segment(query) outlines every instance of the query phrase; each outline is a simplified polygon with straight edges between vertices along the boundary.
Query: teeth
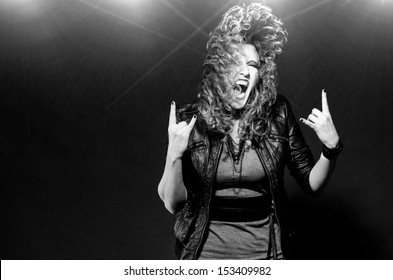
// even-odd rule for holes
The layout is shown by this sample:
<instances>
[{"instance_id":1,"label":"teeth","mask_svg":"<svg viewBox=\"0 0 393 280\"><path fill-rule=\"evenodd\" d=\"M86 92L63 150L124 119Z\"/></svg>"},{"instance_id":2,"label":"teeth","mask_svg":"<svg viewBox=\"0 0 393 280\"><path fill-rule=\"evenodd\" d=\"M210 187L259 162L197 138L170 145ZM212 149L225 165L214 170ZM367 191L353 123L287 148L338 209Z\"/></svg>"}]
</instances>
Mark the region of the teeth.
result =
<instances>
[{"instance_id":1,"label":"teeth","mask_svg":"<svg viewBox=\"0 0 393 280\"><path fill-rule=\"evenodd\" d=\"M245 97L245 94L246 93L242 92L235 96L236 99L241 100Z\"/></svg>"},{"instance_id":2,"label":"teeth","mask_svg":"<svg viewBox=\"0 0 393 280\"><path fill-rule=\"evenodd\" d=\"M248 84L249 84L247 80L238 80L236 83L236 84L239 88L240 86L239 91L244 92L247 90L248 86Z\"/></svg>"},{"instance_id":3,"label":"teeth","mask_svg":"<svg viewBox=\"0 0 393 280\"><path fill-rule=\"evenodd\" d=\"M245 96L244 95L248 88L249 83L248 80L238 80L234 86L233 87L234 90L237 91L236 96L237 99L241 99Z\"/></svg>"},{"instance_id":4,"label":"teeth","mask_svg":"<svg viewBox=\"0 0 393 280\"><path fill-rule=\"evenodd\" d=\"M248 81L244 80L239 80L235 83L239 85L243 85L248 86Z\"/></svg>"}]
</instances>

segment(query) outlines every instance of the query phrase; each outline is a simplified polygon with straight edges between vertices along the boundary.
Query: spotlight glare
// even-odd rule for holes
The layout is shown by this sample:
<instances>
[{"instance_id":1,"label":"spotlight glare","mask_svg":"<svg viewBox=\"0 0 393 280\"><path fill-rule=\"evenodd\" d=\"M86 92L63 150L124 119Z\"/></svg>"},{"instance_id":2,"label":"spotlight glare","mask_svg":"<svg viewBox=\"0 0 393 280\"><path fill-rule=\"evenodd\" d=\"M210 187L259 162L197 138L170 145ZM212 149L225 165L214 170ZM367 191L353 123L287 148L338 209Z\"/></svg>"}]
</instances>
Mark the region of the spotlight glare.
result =
<instances>
[{"instance_id":1,"label":"spotlight glare","mask_svg":"<svg viewBox=\"0 0 393 280\"><path fill-rule=\"evenodd\" d=\"M24 18L22 19L27 19L31 18L36 17L42 14L45 0L0 0L0 10L1 14L5 14L8 16L16 16L14 15Z\"/></svg>"}]
</instances>

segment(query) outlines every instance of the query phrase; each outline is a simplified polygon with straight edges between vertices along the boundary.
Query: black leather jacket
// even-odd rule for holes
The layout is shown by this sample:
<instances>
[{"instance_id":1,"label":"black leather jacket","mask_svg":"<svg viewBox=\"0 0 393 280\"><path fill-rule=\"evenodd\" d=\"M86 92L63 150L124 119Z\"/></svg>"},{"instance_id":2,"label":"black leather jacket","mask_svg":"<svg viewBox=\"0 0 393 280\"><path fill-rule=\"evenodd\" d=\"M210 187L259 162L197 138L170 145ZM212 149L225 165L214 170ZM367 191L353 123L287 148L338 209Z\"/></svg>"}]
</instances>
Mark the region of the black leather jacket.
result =
<instances>
[{"instance_id":1,"label":"black leather jacket","mask_svg":"<svg viewBox=\"0 0 393 280\"><path fill-rule=\"evenodd\" d=\"M203 240L208 227L209 219L209 208L212 195L212 189L223 144L223 137L217 134L209 132L205 129L202 121L197 121L191 133L187 149L182 158L183 170L183 180L187 190L188 198L183 208L176 213L174 231L176 239L176 253L179 259L197 259L201 249ZM292 112L289 102L279 94L273 107L274 121L267 136L262 141L253 144L269 179L276 219L281 231L281 241L284 257L288 258L288 242L291 238L291 231L288 225L287 209L287 195L284 189L284 168L286 164L299 185L307 192L312 193L309 183L309 174L315 163L313 155L308 147ZM177 109L177 121L189 121L194 114L198 114L196 103L192 103Z\"/></svg>"}]
</instances>

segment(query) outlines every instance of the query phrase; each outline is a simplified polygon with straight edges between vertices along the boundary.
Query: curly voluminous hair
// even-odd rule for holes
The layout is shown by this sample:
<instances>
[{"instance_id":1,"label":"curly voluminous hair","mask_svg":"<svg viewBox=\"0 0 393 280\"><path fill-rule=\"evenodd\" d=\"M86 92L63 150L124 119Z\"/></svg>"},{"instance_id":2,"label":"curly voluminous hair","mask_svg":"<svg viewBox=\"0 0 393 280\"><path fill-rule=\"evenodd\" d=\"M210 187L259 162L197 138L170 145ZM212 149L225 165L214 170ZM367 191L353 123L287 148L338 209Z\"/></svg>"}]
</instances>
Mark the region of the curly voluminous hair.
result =
<instances>
[{"instance_id":1,"label":"curly voluminous hair","mask_svg":"<svg viewBox=\"0 0 393 280\"><path fill-rule=\"evenodd\" d=\"M233 116L236 110L229 105L232 97L231 93L234 83L228 75L233 67L239 64L240 48L242 44L250 44L254 45L259 56L259 62L261 66L258 71L258 81L245 106L241 111L239 130L240 139L259 139L266 134L271 122L271 108L276 99L277 74L276 70L275 57L282 52L283 45L287 42L287 34L280 19L273 15L270 8L258 3L254 3L247 6L234 6L226 12L218 26L211 32L207 47L208 52L203 65L204 69L202 81L199 88L198 97L198 109L209 130L225 134L231 131Z\"/></svg>"}]
</instances>

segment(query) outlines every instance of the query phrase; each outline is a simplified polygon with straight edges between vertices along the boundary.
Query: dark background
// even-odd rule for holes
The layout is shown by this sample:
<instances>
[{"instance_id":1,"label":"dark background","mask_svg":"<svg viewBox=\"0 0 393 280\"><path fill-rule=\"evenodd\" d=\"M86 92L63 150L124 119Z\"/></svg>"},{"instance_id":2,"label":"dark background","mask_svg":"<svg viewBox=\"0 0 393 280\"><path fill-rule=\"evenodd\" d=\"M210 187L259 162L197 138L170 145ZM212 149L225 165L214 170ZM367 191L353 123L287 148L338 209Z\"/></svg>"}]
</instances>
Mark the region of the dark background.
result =
<instances>
[{"instance_id":1,"label":"dark background","mask_svg":"<svg viewBox=\"0 0 393 280\"><path fill-rule=\"evenodd\" d=\"M43 0L19 1L14 6L3 0L0 5L0 25L1 223L1 259L174 259L173 218L165 209L157 194L157 186L163 171L166 151L168 118L170 102L174 99L178 104L195 99L195 91L200 81L208 32L217 25L224 11L234 4L252 1L165 0L128 0L106 1L102 0L58 1ZM307 117L313 107L321 108L320 91L326 89L333 119L345 146L334 175L323 196L317 199L306 196L288 175L286 183L298 237L296 259L393 259L393 182L392 82L393 78L393 4L388 0L317 1L313 0L277 0L265 1L284 22L289 34L289 40L278 62L280 80L279 93L288 96L297 117ZM303 132L315 155L319 156L321 146L315 134L303 125Z\"/></svg>"}]
</instances>

